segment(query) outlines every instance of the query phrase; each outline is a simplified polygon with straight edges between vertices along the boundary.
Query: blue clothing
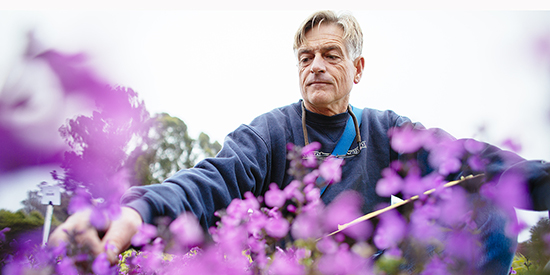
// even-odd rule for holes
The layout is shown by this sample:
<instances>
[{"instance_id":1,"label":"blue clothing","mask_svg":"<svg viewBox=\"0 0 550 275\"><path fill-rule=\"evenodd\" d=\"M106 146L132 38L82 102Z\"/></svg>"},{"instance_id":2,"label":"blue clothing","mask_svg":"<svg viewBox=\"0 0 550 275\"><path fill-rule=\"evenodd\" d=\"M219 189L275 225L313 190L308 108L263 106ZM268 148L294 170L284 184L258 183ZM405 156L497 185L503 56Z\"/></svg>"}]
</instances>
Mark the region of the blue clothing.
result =
<instances>
[{"instance_id":1,"label":"blue clothing","mask_svg":"<svg viewBox=\"0 0 550 275\"><path fill-rule=\"evenodd\" d=\"M289 166L286 147L288 143L304 146L304 136L302 128L301 101L287 106L275 109L254 119L249 125L242 125L226 137L223 147L216 157L203 160L193 168L180 171L161 184L133 187L122 198L123 205L136 209L146 223L152 223L155 217L168 216L174 219L185 210L196 215L204 229L214 225L217 220L213 212L227 207L234 198L243 198L245 192L251 191L255 196L261 196L269 189L269 185L274 182L282 189L293 180L287 173ZM392 111L382 111L366 108L362 112L362 123L360 127L362 144L353 143L349 150L359 150L359 154L345 160L345 164L342 168L342 181L336 184L329 186L323 194L322 199L326 205L344 190L355 190L363 197L364 203L362 211L366 213L373 211L378 204L389 202L388 198L379 197L375 191L376 184L381 177L381 172L393 161L399 158L399 154L391 149L387 134L389 129L411 122L408 118L400 116ZM543 194L550 192L548 176L549 166L543 162L527 162L518 156L489 145L483 152L483 157L492 160L487 171L489 177L498 175L514 164L523 170L529 170L534 176L531 183L531 189ZM336 145L344 129L349 116L348 112L329 117L307 111L306 122L310 142L317 141L323 145L320 151L330 153ZM485 244L494 243L503 244L505 253L495 256L496 259L484 259L484 267L497 262L500 268L492 269L497 274L509 269L515 248L515 241L503 236L502 219L488 214L487 220L497 220L489 224L479 221L488 230L484 237ZM536 207L548 209L547 195L540 196L532 193ZM424 157L425 168L424 175L431 171ZM462 174L456 174L446 179L450 180ZM422 124L413 124L417 127L422 128Z\"/></svg>"},{"instance_id":2,"label":"blue clothing","mask_svg":"<svg viewBox=\"0 0 550 275\"><path fill-rule=\"evenodd\" d=\"M214 211L225 208L235 198L243 198L245 192L250 191L256 196L260 196L266 192L273 181L283 188L291 182L292 178L286 173L289 166L286 156L287 152L286 147L288 143L304 146L301 116L301 103L299 102L272 111L257 117L248 125L242 125L226 137L223 147L216 157L203 160L193 168L180 171L161 184L131 188L122 199L123 204L136 209L147 223L153 222L154 217L165 216L175 218L184 211L193 212L205 228L215 225ZM327 205L344 190L355 190L363 196L365 202L363 211L367 213L373 210L375 206L382 202L388 202L388 198L377 197L374 186L381 177L381 171L388 166L391 161L397 158L397 154L390 149L387 133L390 128L410 122L409 118L402 117L391 111L380 111L366 108L363 112L362 123L360 127L363 144L360 154L352 158L347 158L342 170L342 180L337 184L329 186L321 198ZM307 126L310 142L317 141L323 145L320 151L331 153L336 145L349 117L348 112L329 117L307 111ZM355 149L358 145L354 143L350 149Z\"/></svg>"}]
</instances>

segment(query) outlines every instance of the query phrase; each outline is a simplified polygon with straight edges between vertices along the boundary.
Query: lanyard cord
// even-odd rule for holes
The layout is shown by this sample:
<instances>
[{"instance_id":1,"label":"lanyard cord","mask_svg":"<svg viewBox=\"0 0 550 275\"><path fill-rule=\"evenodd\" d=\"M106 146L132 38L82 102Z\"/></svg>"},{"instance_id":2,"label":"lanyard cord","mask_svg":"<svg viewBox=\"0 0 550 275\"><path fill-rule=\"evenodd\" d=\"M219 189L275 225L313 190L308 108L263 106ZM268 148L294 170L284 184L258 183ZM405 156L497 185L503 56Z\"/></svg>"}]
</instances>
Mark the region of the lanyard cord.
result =
<instances>
[{"instance_id":1,"label":"lanyard cord","mask_svg":"<svg viewBox=\"0 0 550 275\"><path fill-rule=\"evenodd\" d=\"M303 100L301 105L302 109L302 126L304 137L304 144L307 145L309 144L309 140L308 135L306 124L306 111L305 106ZM354 123L356 135L356 140L359 145L361 143L361 139L358 122L356 117L352 110L352 108L349 104L347 108L348 112L351 116Z\"/></svg>"}]
</instances>

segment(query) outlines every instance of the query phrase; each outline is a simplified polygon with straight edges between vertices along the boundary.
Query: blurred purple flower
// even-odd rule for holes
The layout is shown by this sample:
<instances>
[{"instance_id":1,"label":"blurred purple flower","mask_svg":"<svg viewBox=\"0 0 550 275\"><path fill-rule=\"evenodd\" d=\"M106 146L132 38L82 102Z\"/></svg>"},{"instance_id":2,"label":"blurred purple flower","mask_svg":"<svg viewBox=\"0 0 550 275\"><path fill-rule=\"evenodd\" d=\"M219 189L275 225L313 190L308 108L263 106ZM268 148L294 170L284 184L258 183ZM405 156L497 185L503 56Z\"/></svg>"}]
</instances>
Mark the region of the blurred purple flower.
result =
<instances>
[{"instance_id":1,"label":"blurred purple flower","mask_svg":"<svg viewBox=\"0 0 550 275\"><path fill-rule=\"evenodd\" d=\"M283 190L288 200L296 199L296 201L301 203L305 202L305 197L303 193L298 189L301 185L301 182L297 180L292 180Z\"/></svg>"},{"instance_id":2,"label":"blurred purple flower","mask_svg":"<svg viewBox=\"0 0 550 275\"><path fill-rule=\"evenodd\" d=\"M304 184L307 185L311 185L315 184L317 180L320 175L319 170L314 170L304 176L303 181Z\"/></svg>"},{"instance_id":3,"label":"blurred purple flower","mask_svg":"<svg viewBox=\"0 0 550 275\"><path fill-rule=\"evenodd\" d=\"M376 193L380 196L385 197L389 197L396 194L400 192L404 182L402 178L393 169L389 168L385 168L382 172L382 178L377 182L376 187Z\"/></svg>"},{"instance_id":4,"label":"blurred purple flower","mask_svg":"<svg viewBox=\"0 0 550 275\"><path fill-rule=\"evenodd\" d=\"M527 184L525 184L525 179L521 174L513 172L503 173L497 184L490 182L483 185L480 190L480 193L487 198L493 201L496 205L507 213L509 217L515 217L515 212L514 207L524 209L530 209L530 202L529 193L527 188Z\"/></svg>"},{"instance_id":5,"label":"blurred purple flower","mask_svg":"<svg viewBox=\"0 0 550 275\"><path fill-rule=\"evenodd\" d=\"M265 194L264 198L265 200L265 204L269 207L281 207L285 204L286 200L286 197L284 192L278 188L277 184L273 183L270 186L270 190L268 190Z\"/></svg>"},{"instance_id":6,"label":"blurred purple flower","mask_svg":"<svg viewBox=\"0 0 550 275\"><path fill-rule=\"evenodd\" d=\"M403 126L391 128L388 132L388 135L391 139L390 144L393 150L400 153L412 153L418 151L423 146L424 132L414 129L411 124L407 124Z\"/></svg>"},{"instance_id":7,"label":"blurred purple flower","mask_svg":"<svg viewBox=\"0 0 550 275\"><path fill-rule=\"evenodd\" d=\"M521 152L522 148L521 143L517 142L514 140L510 138L508 138L502 142L502 146L511 150L514 152L518 153Z\"/></svg>"},{"instance_id":8,"label":"blurred purple flower","mask_svg":"<svg viewBox=\"0 0 550 275\"><path fill-rule=\"evenodd\" d=\"M430 153L428 159L430 163L433 167L437 168L439 173L443 175L447 175L456 172L460 169L461 165L461 160L465 150L464 149L463 142L460 140L447 139L445 138L431 148Z\"/></svg>"},{"instance_id":9,"label":"blurred purple flower","mask_svg":"<svg viewBox=\"0 0 550 275\"><path fill-rule=\"evenodd\" d=\"M246 224L247 231L255 237L261 235L264 228L267 222L268 218L265 214L260 211L254 211L250 214L250 218Z\"/></svg>"},{"instance_id":10,"label":"blurred purple flower","mask_svg":"<svg viewBox=\"0 0 550 275\"><path fill-rule=\"evenodd\" d=\"M302 213L295 218L291 226L291 235L296 239L306 239L310 238L314 239L319 238L325 233L320 225L319 219L321 214L314 211L307 211L309 212Z\"/></svg>"},{"instance_id":11,"label":"blurred purple flower","mask_svg":"<svg viewBox=\"0 0 550 275\"><path fill-rule=\"evenodd\" d=\"M304 191L306 199L306 201L308 204L320 202L320 189L316 187L313 185L308 185L304 187Z\"/></svg>"},{"instance_id":12,"label":"blurred purple flower","mask_svg":"<svg viewBox=\"0 0 550 275\"><path fill-rule=\"evenodd\" d=\"M456 258L467 260L469 262L475 262L482 254L482 249L481 242L479 239L479 234L473 234L466 230L452 230L448 235L446 239L445 246L445 253L450 256Z\"/></svg>"},{"instance_id":13,"label":"blurred purple flower","mask_svg":"<svg viewBox=\"0 0 550 275\"><path fill-rule=\"evenodd\" d=\"M338 225L342 225L350 222L362 216L361 208L362 200L358 193L351 191L345 191L336 197L326 208L323 214L324 219L323 226L325 231L330 232L338 230ZM372 230L372 224L368 221L364 221L348 227L341 232L359 241L365 240L370 237Z\"/></svg>"},{"instance_id":14,"label":"blurred purple flower","mask_svg":"<svg viewBox=\"0 0 550 275\"><path fill-rule=\"evenodd\" d=\"M327 184L332 184L340 181L341 179L341 167L343 164L344 160L342 159L337 158L333 157L328 157L330 158L325 159L321 165L319 166L319 170L320 176L324 179Z\"/></svg>"},{"instance_id":15,"label":"blurred purple flower","mask_svg":"<svg viewBox=\"0 0 550 275\"><path fill-rule=\"evenodd\" d=\"M466 150L467 151L472 154L478 154L484 149L487 147L487 144L477 141L473 139L468 139L464 140L464 147Z\"/></svg>"},{"instance_id":16,"label":"blurred purple flower","mask_svg":"<svg viewBox=\"0 0 550 275\"><path fill-rule=\"evenodd\" d=\"M99 230L103 230L107 229L110 223L110 221L107 216L104 212L102 208L98 207L93 207L91 211L90 218L90 222L95 228Z\"/></svg>"},{"instance_id":17,"label":"blurred purple flower","mask_svg":"<svg viewBox=\"0 0 550 275\"><path fill-rule=\"evenodd\" d=\"M450 193L450 196L440 197L439 205L441 210L440 211L439 221L444 225L451 226L457 226L462 224L467 223L471 220L472 213L468 203L467 196L466 192L461 188L446 188L445 190Z\"/></svg>"},{"instance_id":18,"label":"blurred purple flower","mask_svg":"<svg viewBox=\"0 0 550 275\"><path fill-rule=\"evenodd\" d=\"M61 260L55 267L56 273L59 274L74 275L78 275L78 271L76 267L74 265L73 260L65 255L65 256L61 258Z\"/></svg>"},{"instance_id":19,"label":"blurred purple flower","mask_svg":"<svg viewBox=\"0 0 550 275\"><path fill-rule=\"evenodd\" d=\"M391 210L384 213L379 216L380 221L376 228L376 231L373 240L375 244L379 249L383 249L396 248L401 241L402 241L406 234L407 226L405 219L395 210Z\"/></svg>"},{"instance_id":20,"label":"blurred purple flower","mask_svg":"<svg viewBox=\"0 0 550 275\"><path fill-rule=\"evenodd\" d=\"M427 242L433 239L442 239L442 232L440 226L437 225L436 219L440 217L440 210L437 206L432 203L423 204L419 203L414 203L414 210L410 216L410 224L409 222L410 233L413 237L422 242Z\"/></svg>"},{"instance_id":21,"label":"blurred purple flower","mask_svg":"<svg viewBox=\"0 0 550 275\"><path fill-rule=\"evenodd\" d=\"M106 275L117 274L116 266L111 267L111 265L109 261L106 253L102 253L97 256L93 262L92 267L92 269L96 275Z\"/></svg>"},{"instance_id":22,"label":"blurred purple flower","mask_svg":"<svg viewBox=\"0 0 550 275\"><path fill-rule=\"evenodd\" d=\"M269 267L268 274L277 274L300 275L305 275L306 273L304 266L300 265L297 257L290 252L286 252L279 250L274 255L273 261Z\"/></svg>"},{"instance_id":23,"label":"blurred purple flower","mask_svg":"<svg viewBox=\"0 0 550 275\"><path fill-rule=\"evenodd\" d=\"M338 243L332 238L328 237L324 237L316 243L316 247L319 251L320 252L324 254L333 254L337 252L338 250Z\"/></svg>"},{"instance_id":24,"label":"blurred purple flower","mask_svg":"<svg viewBox=\"0 0 550 275\"><path fill-rule=\"evenodd\" d=\"M188 212L185 212L182 214L170 224L169 228L172 233L177 241L180 247L186 248L190 248L197 245L201 244L204 240L204 232L197 219L193 214Z\"/></svg>"},{"instance_id":25,"label":"blurred purple flower","mask_svg":"<svg viewBox=\"0 0 550 275\"><path fill-rule=\"evenodd\" d=\"M424 270L419 274L422 275L449 275L453 274L449 272L447 268L447 264L440 259L439 257L436 256L432 257L428 263L424 268Z\"/></svg>"},{"instance_id":26,"label":"blurred purple flower","mask_svg":"<svg viewBox=\"0 0 550 275\"><path fill-rule=\"evenodd\" d=\"M484 171L487 163L487 161L483 159L478 155L473 155L468 158L467 163L473 171Z\"/></svg>"},{"instance_id":27,"label":"blurred purple flower","mask_svg":"<svg viewBox=\"0 0 550 275\"><path fill-rule=\"evenodd\" d=\"M314 153L321 148L321 144L318 142L313 142L303 147L301 152L302 156L302 164L304 167L313 168L317 167L317 159Z\"/></svg>"},{"instance_id":28,"label":"blurred purple flower","mask_svg":"<svg viewBox=\"0 0 550 275\"><path fill-rule=\"evenodd\" d=\"M270 236L278 239L284 237L288 234L290 225L288 221L285 218L281 217L273 217L275 218L270 218L267 222L265 226L266 233Z\"/></svg>"},{"instance_id":29,"label":"blurred purple flower","mask_svg":"<svg viewBox=\"0 0 550 275\"><path fill-rule=\"evenodd\" d=\"M69 203L68 210L69 214L73 214L80 211L87 209L92 206L92 198L90 193L88 192L83 188L77 188Z\"/></svg>"},{"instance_id":30,"label":"blurred purple flower","mask_svg":"<svg viewBox=\"0 0 550 275\"><path fill-rule=\"evenodd\" d=\"M149 243L151 240L157 236L157 229L154 225L143 223L139 228L137 233L131 238L132 245L139 247Z\"/></svg>"},{"instance_id":31,"label":"blurred purple flower","mask_svg":"<svg viewBox=\"0 0 550 275\"><path fill-rule=\"evenodd\" d=\"M364 258L356 254L351 250L350 250L348 245L344 243L339 246L338 252L331 254L325 254L319 259L318 264L318 268L321 274L329 275L344 274L369 274L367 270L372 270L372 267L369 262L368 258Z\"/></svg>"}]
</instances>

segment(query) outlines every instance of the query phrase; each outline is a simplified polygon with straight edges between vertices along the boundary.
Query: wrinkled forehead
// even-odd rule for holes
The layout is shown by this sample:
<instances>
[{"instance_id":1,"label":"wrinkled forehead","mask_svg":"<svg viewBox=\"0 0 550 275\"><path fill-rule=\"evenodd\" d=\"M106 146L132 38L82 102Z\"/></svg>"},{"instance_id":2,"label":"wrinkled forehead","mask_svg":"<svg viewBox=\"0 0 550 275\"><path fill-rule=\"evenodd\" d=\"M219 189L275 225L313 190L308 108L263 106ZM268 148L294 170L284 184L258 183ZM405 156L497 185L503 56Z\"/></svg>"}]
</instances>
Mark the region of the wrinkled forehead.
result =
<instances>
[{"instance_id":1,"label":"wrinkled forehead","mask_svg":"<svg viewBox=\"0 0 550 275\"><path fill-rule=\"evenodd\" d=\"M348 51L346 42L344 39L344 32L342 27L336 24L325 24L321 23L311 27L305 33L298 46L296 50L296 54L318 50L338 50L347 55Z\"/></svg>"}]
</instances>

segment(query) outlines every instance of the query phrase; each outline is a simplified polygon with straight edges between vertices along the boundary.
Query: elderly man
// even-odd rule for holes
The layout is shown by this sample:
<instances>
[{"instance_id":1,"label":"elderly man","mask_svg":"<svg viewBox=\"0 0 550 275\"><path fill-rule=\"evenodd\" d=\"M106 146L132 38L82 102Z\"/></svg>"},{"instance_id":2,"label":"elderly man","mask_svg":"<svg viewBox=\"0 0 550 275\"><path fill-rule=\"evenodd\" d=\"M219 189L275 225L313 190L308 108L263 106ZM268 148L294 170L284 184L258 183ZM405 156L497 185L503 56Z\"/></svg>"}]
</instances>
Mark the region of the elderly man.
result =
<instances>
[{"instance_id":1,"label":"elderly man","mask_svg":"<svg viewBox=\"0 0 550 275\"><path fill-rule=\"evenodd\" d=\"M344 190L355 190L363 197L365 204L362 210L366 213L372 211L375 205L388 201L375 193L375 185L381 177L381 171L400 155L391 149L387 132L391 129L411 121L390 111L352 108L349 104L351 88L361 80L365 62L362 56L362 32L356 19L350 15L337 15L329 10L312 14L301 26L295 36L294 49L297 57L302 100L259 116L248 125L243 125L227 136L223 148L216 157L203 160L193 168L180 171L161 184L132 188L122 197L123 213L120 219L112 222L103 239L99 239L96 232L88 226L89 220L87 213L78 213L72 216L52 234L52 242L65 238L62 229L85 229L82 240L88 242L98 254L103 251L107 241L116 248L108 253L114 263L117 253L129 246L131 238L143 222L152 223L155 217L164 216L175 218L184 211L193 212L204 228L214 226L216 219L214 211L227 207L234 198L242 198L246 191L261 197L268 189L270 183L275 182L282 188L293 180L287 173L286 144L291 143L302 146L314 141L322 143L317 156L324 157L332 154L345 159L341 182L325 189L322 194L322 199L327 205ZM508 241L500 252L505 251L493 259L480 263L480 269L486 271L488 266L497 274L508 270L513 256L513 241ZM502 170L523 159L518 158L508 163L499 158L496 170ZM495 147L488 147L486 156L500 152Z\"/></svg>"}]
</instances>

